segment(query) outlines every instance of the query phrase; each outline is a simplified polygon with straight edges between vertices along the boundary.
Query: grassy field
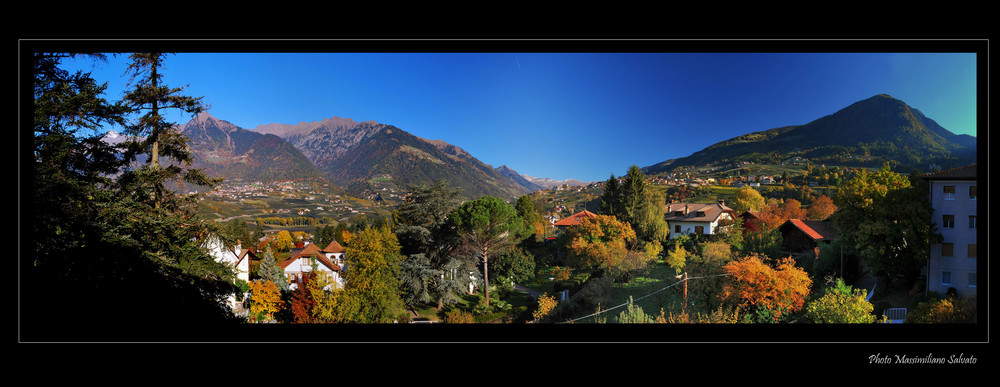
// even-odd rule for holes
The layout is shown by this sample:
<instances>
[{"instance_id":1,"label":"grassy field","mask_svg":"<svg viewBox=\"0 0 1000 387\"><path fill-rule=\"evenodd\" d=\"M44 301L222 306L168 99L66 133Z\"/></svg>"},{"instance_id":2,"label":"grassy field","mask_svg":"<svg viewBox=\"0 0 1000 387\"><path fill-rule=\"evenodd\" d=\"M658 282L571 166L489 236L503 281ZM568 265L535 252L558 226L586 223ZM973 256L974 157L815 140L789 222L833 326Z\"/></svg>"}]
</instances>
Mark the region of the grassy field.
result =
<instances>
[{"instance_id":1,"label":"grassy field","mask_svg":"<svg viewBox=\"0 0 1000 387\"><path fill-rule=\"evenodd\" d=\"M594 323L601 319L608 323L615 323L618 315L622 313L631 297L634 304L642 309L644 313L654 318L659 316L661 308L667 315L673 310L679 310L683 305L683 284L676 277L676 271L668 266L662 261L658 261L646 275L636 278L626 284L615 284L610 291L607 305L603 305L601 314L593 317L572 321L579 324ZM567 318L570 320L591 314L597 311L580 311L580 315Z\"/></svg>"}]
</instances>

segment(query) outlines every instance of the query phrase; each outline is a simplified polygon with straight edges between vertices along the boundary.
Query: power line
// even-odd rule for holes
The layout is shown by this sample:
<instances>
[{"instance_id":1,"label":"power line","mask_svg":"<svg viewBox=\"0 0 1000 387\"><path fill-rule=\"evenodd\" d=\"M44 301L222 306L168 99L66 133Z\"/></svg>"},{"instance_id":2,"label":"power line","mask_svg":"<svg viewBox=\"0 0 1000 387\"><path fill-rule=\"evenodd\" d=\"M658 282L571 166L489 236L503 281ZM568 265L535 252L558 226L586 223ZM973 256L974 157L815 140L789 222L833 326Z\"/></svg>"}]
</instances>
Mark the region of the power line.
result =
<instances>
[{"instance_id":1,"label":"power line","mask_svg":"<svg viewBox=\"0 0 1000 387\"><path fill-rule=\"evenodd\" d=\"M636 299L608 309L599 311L592 314L567 321L562 323L570 323L595 316L625 306L663 291L686 281L683 279L672 284ZM688 277L686 280L700 279L718 277L731 275L728 273L723 273L723 274L695 277Z\"/></svg>"}]
</instances>

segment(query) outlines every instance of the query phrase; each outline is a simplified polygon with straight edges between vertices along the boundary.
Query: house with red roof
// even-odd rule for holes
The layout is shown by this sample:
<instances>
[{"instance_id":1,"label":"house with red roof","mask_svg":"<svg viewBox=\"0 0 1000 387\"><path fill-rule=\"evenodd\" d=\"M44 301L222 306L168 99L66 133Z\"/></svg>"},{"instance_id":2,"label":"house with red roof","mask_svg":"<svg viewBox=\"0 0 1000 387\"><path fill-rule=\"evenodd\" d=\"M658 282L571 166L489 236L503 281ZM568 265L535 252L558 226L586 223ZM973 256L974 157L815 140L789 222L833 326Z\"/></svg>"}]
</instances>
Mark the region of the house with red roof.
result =
<instances>
[{"instance_id":1,"label":"house with red roof","mask_svg":"<svg viewBox=\"0 0 1000 387\"><path fill-rule=\"evenodd\" d=\"M554 225L559 228L560 232L566 232L568 227L579 225L581 221L587 218L596 218L597 214L584 210L561 220L555 223Z\"/></svg>"},{"instance_id":2,"label":"house with red roof","mask_svg":"<svg viewBox=\"0 0 1000 387\"><path fill-rule=\"evenodd\" d=\"M830 244L837 234L836 230L830 220L817 221L794 219L789 219L778 228L782 235L785 251L796 253L801 253L811 251L815 252L817 247L822 243Z\"/></svg>"},{"instance_id":3,"label":"house with red roof","mask_svg":"<svg viewBox=\"0 0 1000 387\"><path fill-rule=\"evenodd\" d=\"M291 290L295 288L298 278L303 274L315 270L320 274L329 276L333 283L332 286L343 287L343 281L341 275L343 260L343 248L334 242L321 250L316 244L306 243L303 248L293 248L290 252L290 257L278 264L288 278Z\"/></svg>"}]
</instances>

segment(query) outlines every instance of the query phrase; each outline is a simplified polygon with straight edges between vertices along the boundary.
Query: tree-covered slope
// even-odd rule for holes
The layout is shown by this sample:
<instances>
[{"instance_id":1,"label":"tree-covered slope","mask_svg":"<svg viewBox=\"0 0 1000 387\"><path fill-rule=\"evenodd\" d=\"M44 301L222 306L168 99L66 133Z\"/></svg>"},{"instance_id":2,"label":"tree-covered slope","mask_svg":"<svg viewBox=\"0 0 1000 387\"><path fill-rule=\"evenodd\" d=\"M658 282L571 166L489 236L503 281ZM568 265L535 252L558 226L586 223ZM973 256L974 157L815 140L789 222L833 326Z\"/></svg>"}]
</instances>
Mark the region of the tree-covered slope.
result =
<instances>
[{"instance_id":1,"label":"tree-covered slope","mask_svg":"<svg viewBox=\"0 0 1000 387\"><path fill-rule=\"evenodd\" d=\"M975 137L954 134L901 101L883 93L853 104L835 113L815 120L805 125L789 126L751 133L720 142L685 157L669 160L644 168L645 173L667 172L678 167L743 161L770 162L794 156L817 160L858 160L893 161L899 164L913 167L926 168L928 164L957 165L974 161L976 150Z\"/></svg>"}]
</instances>

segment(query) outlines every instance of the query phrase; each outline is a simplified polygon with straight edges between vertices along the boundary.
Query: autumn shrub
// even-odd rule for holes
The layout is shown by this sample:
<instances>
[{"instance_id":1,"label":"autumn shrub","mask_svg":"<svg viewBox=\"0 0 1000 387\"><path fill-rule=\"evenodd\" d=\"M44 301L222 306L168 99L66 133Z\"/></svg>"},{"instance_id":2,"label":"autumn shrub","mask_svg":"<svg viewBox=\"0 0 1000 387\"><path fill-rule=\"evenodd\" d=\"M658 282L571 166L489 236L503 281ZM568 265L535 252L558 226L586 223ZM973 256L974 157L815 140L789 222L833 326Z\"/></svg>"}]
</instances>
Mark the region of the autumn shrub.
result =
<instances>
[{"instance_id":1,"label":"autumn shrub","mask_svg":"<svg viewBox=\"0 0 1000 387\"><path fill-rule=\"evenodd\" d=\"M930 324L953 323L975 323L977 318L974 298L945 297L947 298L934 299L924 302L920 302L916 308L907 314L906 323L921 323Z\"/></svg>"},{"instance_id":2,"label":"autumn shrub","mask_svg":"<svg viewBox=\"0 0 1000 387\"><path fill-rule=\"evenodd\" d=\"M444 322L450 324L470 324L476 322L475 317L472 313L459 309L453 309L447 313Z\"/></svg>"},{"instance_id":3,"label":"autumn shrub","mask_svg":"<svg viewBox=\"0 0 1000 387\"><path fill-rule=\"evenodd\" d=\"M877 318L873 313L874 306L866 300L866 295L864 289L854 289L845 285L842 279L838 279L836 286L828 288L823 296L807 303L805 316L814 323L831 323L844 324L851 323L870 324L876 322Z\"/></svg>"},{"instance_id":4,"label":"autumn shrub","mask_svg":"<svg viewBox=\"0 0 1000 387\"><path fill-rule=\"evenodd\" d=\"M539 321L549 316L558 304L558 302L554 296L550 296L544 293L538 298L538 304L537 309L533 312L532 316L535 321Z\"/></svg>"},{"instance_id":5,"label":"autumn shrub","mask_svg":"<svg viewBox=\"0 0 1000 387\"><path fill-rule=\"evenodd\" d=\"M696 312L693 316L685 310L675 313L672 311L667 315L662 308L660 314L655 320L656 323L678 324L734 324L740 322L738 309L727 310L720 306L709 313Z\"/></svg>"},{"instance_id":6,"label":"autumn shrub","mask_svg":"<svg viewBox=\"0 0 1000 387\"><path fill-rule=\"evenodd\" d=\"M748 318L757 315L756 321L770 320L778 322L790 314L801 310L810 291L812 281L804 270L795 266L795 262L791 257L778 260L773 266L765 261L761 256L755 254L727 263L724 267L724 272L729 275L730 281L724 285L721 297L735 303L741 308L752 313Z\"/></svg>"}]
</instances>

